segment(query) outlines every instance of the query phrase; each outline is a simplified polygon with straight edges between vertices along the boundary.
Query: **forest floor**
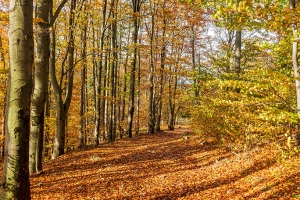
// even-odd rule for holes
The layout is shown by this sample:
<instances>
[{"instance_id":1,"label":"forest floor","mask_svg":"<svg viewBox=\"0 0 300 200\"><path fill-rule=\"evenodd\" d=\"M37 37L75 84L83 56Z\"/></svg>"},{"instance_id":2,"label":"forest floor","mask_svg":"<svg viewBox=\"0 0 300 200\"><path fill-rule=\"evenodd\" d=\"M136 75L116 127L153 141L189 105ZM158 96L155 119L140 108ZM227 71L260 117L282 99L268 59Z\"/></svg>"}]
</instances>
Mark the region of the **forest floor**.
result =
<instances>
[{"instance_id":1,"label":"forest floor","mask_svg":"<svg viewBox=\"0 0 300 200\"><path fill-rule=\"evenodd\" d=\"M204 142L198 137L189 133L188 126L174 130L156 133L152 135L142 135L129 139L124 139L108 144L104 144L100 147L82 151L75 151L62 156L57 159L44 163L44 173L32 176L30 180L32 199L156 199L289 199L295 199L300 198L300 156L294 156L283 160L284 152L274 145L270 144L245 151L231 151L212 142Z\"/></svg>"}]
</instances>

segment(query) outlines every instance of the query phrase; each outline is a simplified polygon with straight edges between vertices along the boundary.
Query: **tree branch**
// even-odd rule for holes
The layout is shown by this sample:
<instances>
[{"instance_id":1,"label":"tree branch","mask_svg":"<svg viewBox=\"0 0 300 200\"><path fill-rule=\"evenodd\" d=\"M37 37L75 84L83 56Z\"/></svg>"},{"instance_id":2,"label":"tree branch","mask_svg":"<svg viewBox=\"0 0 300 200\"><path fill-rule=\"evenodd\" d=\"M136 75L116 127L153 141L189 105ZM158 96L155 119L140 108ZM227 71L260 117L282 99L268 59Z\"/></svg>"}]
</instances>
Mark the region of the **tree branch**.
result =
<instances>
[{"instance_id":1,"label":"tree branch","mask_svg":"<svg viewBox=\"0 0 300 200\"><path fill-rule=\"evenodd\" d=\"M64 6L65 4L68 0L62 0L62 1L55 12L54 15L51 16L51 20L49 26L50 27L52 27L56 20L61 10Z\"/></svg>"}]
</instances>

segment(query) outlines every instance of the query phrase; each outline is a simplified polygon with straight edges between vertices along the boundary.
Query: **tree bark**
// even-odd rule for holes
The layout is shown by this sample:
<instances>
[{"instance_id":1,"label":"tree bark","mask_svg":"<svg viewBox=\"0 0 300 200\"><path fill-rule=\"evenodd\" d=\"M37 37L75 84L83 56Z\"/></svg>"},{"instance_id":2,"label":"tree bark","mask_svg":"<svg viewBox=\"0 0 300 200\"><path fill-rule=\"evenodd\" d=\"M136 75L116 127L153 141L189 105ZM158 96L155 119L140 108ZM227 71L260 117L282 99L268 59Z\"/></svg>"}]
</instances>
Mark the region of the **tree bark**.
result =
<instances>
[{"instance_id":1,"label":"tree bark","mask_svg":"<svg viewBox=\"0 0 300 200\"><path fill-rule=\"evenodd\" d=\"M86 115L87 107L87 87L86 83L87 75L87 69L86 58L87 52L86 54L87 42L87 36L88 22L87 16L85 16L84 20L84 24L81 31L82 49L81 57L83 58L82 63L83 61L81 72L81 91L80 110L80 124L79 143L79 147L85 149L87 144L86 145L87 139L87 119ZM86 11L86 3L84 6L84 12L87 12ZM84 16L88 14L84 13Z\"/></svg>"},{"instance_id":2,"label":"tree bark","mask_svg":"<svg viewBox=\"0 0 300 200\"><path fill-rule=\"evenodd\" d=\"M50 128L49 123L45 123L44 138L44 156L47 157L49 156L49 146L48 148L50 141L49 136L50 132ZM45 108L45 118L48 119L49 119L50 115L50 101L51 103L50 95L51 97L50 91L51 85L48 79L48 85L46 97ZM49 67L50 65L50 58L49 60ZM51 51L50 54L51 56Z\"/></svg>"},{"instance_id":3,"label":"tree bark","mask_svg":"<svg viewBox=\"0 0 300 200\"><path fill-rule=\"evenodd\" d=\"M138 49L137 44L138 40L139 24L139 17L138 17L140 10L141 4L141 0L132 0L134 25L133 36L134 49L133 53L133 57L130 70L129 97L128 114L126 132L126 136L127 134L129 138L132 138L132 126L134 114L134 106L135 88L135 78L136 72L135 74L137 62L137 57Z\"/></svg>"},{"instance_id":4,"label":"tree bark","mask_svg":"<svg viewBox=\"0 0 300 200\"><path fill-rule=\"evenodd\" d=\"M298 51L298 39L299 41L298 34L298 29L297 24L292 24L293 37L292 50L292 59L294 72L295 80L296 91L297 107L297 111L300 116L300 114L300 76L299 70ZM290 5L290 9L295 10L296 8L296 1L294 0L289 0Z\"/></svg>"},{"instance_id":5,"label":"tree bark","mask_svg":"<svg viewBox=\"0 0 300 200\"><path fill-rule=\"evenodd\" d=\"M176 100L175 102L176 97L178 82L178 71L179 69L178 65L180 61L179 61L182 54L183 48L183 46L177 46L176 44L172 44L171 51L173 56L173 52L175 55L175 63L173 69L172 68L170 64L169 69L169 70L171 73L169 76L168 85L169 94L168 92L169 107L169 115L168 126L169 130L174 130L175 126L175 112Z\"/></svg>"},{"instance_id":6,"label":"tree bark","mask_svg":"<svg viewBox=\"0 0 300 200\"><path fill-rule=\"evenodd\" d=\"M242 31L240 30L236 30L235 47L235 54L234 65L234 69L236 73L237 77L238 80L241 72L241 47L242 43L241 39Z\"/></svg>"},{"instance_id":7,"label":"tree bark","mask_svg":"<svg viewBox=\"0 0 300 200\"><path fill-rule=\"evenodd\" d=\"M236 80L238 80L240 79L241 67L241 54L242 36L242 32L241 28L237 28L235 31L235 47L234 64L233 69L235 72L236 76ZM240 0L237 0L236 5L237 9L238 8ZM241 88L236 88L237 93L240 93Z\"/></svg>"},{"instance_id":8,"label":"tree bark","mask_svg":"<svg viewBox=\"0 0 300 200\"><path fill-rule=\"evenodd\" d=\"M199 81L197 77L198 77L198 70L196 70L196 52L195 48L196 38L196 33L194 25L193 24L191 28L192 34L192 60L193 76L194 76L193 81L193 86L195 98L195 103L198 104L199 94L200 94L199 87Z\"/></svg>"},{"instance_id":9,"label":"tree bark","mask_svg":"<svg viewBox=\"0 0 300 200\"><path fill-rule=\"evenodd\" d=\"M163 91L164 73L165 64L166 52L166 44L165 40L166 34L166 25L167 27L165 12L165 0L163 3L163 21L162 40L162 46L160 55L160 59L159 82L159 90L157 108L157 115L156 119L155 128L156 131L160 131L161 129L160 125L161 127L162 109L162 101Z\"/></svg>"},{"instance_id":10,"label":"tree bark","mask_svg":"<svg viewBox=\"0 0 300 200\"><path fill-rule=\"evenodd\" d=\"M74 16L75 16L74 11L76 7L76 0L71 0L71 11L69 21L69 44L67 50L68 65L67 72L67 88L65 98L63 102L62 98L62 94L61 89L56 79L55 73L55 69L50 69L50 77L53 88L56 104L56 124L55 139L53 148L52 159L54 159L63 154L64 154L65 140L67 117L67 113L70 106L72 95L73 88L74 66L74 23L75 25Z\"/></svg>"},{"instance_id":11,"label":"tree bark","mask_svg":"<svg viewBox=\"0 0 300 200\"><path fill-rule=\"evenodd\" d=\"M299 70L298 51L298 41L299 39L298 34L298 30L297 23L295 23L293 24L292 25L293 38L292 49L292 59L294 72L295 80L296 92L297 110L298 116L300 116L300 75ZM289 0L289 6L294 12L296 8L296 0ZM299 145L300 143L300 132L297 132L295 136L296 141L296 145Z\"/></svg>"},{"instance_id":12,"label":"tree bark","mask_svg":"<svg viewBox=\"0 0 300 200\"><path fill-rule=\"evenodd\" d=\"M108 102L107 97L108 99L108 93L109 81L108 82L109 77L108 60L108 52L105 52L104 57L104 61L103 82L103 95L102 106L102 110L103 110L101 114L103 130L103 141L106 141L108 138L107 130L108 118Z\"/></svg>"},{"instance_id":13,"label":"tree bark","mask_svg":"<svg viewBox=\"0 0 300 200\"><path fill-rule=\"evenodd\" d=\"M136 84L138 89L136 93L137 93L136 102L136 115L135 128L135 132L137 136L140 130L140 113L141 93L140 85L141 81L141 64L140 49L138 49L137 64L137 80Z\"/></svg>"},{"instance_id":14,"label":"tree bark","mask_svg":"<svg viewBox=\"0 0 300 200\"><path fill-rule=\"evenodd\" d=\"M101 31L102 29L100 40L100 50L99 55L100 59L97 66L95 75L96 73L95 87L96 91L95 92L96 97L95 106L95 110L96 114L95 117L94 136L94 146L98 146L99 144L101 117L101 100L100 98L102 86L101 88L101 82L103 67L103 59L104 41L106 29L106 20L107 0L104 0L103 2L102 15L102 24ZM102 108L103 110L103 105Z\"/></svg>"},{"instance_id":15,"label":"tree bark","mask_svg":"<svg viewBox=\"0 0 300 200\"><path fill-rule=\"evenodd\" d=\"M148 109L148 133L153 135L154 131L155 122L154 117L155 112L154 97L154 82L153 78L154 68L153 47L154 34L155 22L155 18L154 14L155 8L153 8L152 13L153 11L151 18L151 29L149 34L150 38L150 56L149 75L149 85L150 83L149 90ZM150 9L152 8L152 4L150 1Z\"/></svg>"},{"instance_id":16,"label":"tree bark","mask_svg":"<svg viewBox=\"0 0 300 200\"><path fill-rule=\"evenodd\" d=\"M2 128L2 134L3 138L5 138L6 132L5 127L6 121L6 117L5 117L7 112L6 111L6 107L7 95L8 94L4 93L3 100L4 104L3 102L2 117L2 125L1 130ZM2 39L0 35L0 46L1 60L3 63L3 71L6 72L6 64L3 50L2 43ZM4 139L1 143L1 157L4 158ZM3 90L6 91L7 91L7 78L1 83L4 85Z\"/></svg>"},{"instance_id":17,"label":"tree bark","mask_svg":"<svg viewBox=\"0 0 300 200\"><path fill-rule=\"evenodd\" d=\"M34 56L33 37L33 0L22 1L10 0L9 42L10 46L9 51L9 63L10 61L8 88L8 97L7 106L8 106L6 131L7 133L5 140L4 175L3 179L1 199L20 199L25 200L30 199L30 193L29 172L28 168L29 160L29 146L30 124L30 107L32 88L32 68Z\"/></svg>"},{"instance_id":18,"label":"tree bark","mask_svg":"<svg viewBox=\"0 0 300 200\"><path fill-rule=\"evenodd\" d=\"M117 91L116 84L116 76L117 72L118 64L117 41L117 15L114 11L112 15L112 16L115 20L114 21L111 25L111 30L112 32L111 37L112 57L110 77L110 95L111 99L110 103L110 107L109 132L109 142L111 142L115 141L116 137L116 89ZM118 2L118 1L113 0L111 5L113 10L116 10Z\"/></svg>"},{"instance_id":19,"label":"tree bark","mask_svg":"<svg viewBox=\"0 0 300 200\"><path fill-rule=\"evenodd\" d=\"M122 122L124 121L125 117L126 104L125 95L127 91L127 79L126 77L127 71L128 55L126 54L125 62L123 66L124 66L124 70L123 83L122 95L120 99L121 99L121 108L119 118L120 118L119 122L120 121L119 127L120 137L121 138L123 137L124 131L123 127L121 125Z\"/></svg>"},{"instance_id":20,"label":"tree bark","mask_svg":"<svg viewBox=\"0 0 300 200\"><path fill-rule=\"evenodd\" d=\"M38 22L36 26L36 46L37 50L36 55L36 61L34 75L34 85L32 98L31 113L31 120L29 158L29 171L30 175L34 173L42 170L41 160L42 156L44 128L44 123L45 119L44 115L44 111L48 86L49 68L49 57L50 53L49 51L50 39L48 23L49 17L49 10L50 6L48 0L38 0L37 3L37 17L43 20L43 22Z\"/></svg>"}]
</instances>

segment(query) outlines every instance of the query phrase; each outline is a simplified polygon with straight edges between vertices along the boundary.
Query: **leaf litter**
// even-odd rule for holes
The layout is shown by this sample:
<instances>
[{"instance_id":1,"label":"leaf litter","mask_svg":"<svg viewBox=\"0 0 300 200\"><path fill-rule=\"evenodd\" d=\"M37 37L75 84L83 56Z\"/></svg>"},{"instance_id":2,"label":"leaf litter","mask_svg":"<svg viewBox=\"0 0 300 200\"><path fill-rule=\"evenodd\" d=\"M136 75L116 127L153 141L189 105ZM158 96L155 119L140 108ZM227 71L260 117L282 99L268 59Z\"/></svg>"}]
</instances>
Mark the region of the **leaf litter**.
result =
<instances>
[{"instance_id":1,"label":"leaf litter","mask_svg":"<svg viewBox=\"0 0 300 200\"><path fill-rule=\"evenodd\" d=\"M242 199L295 199L300 198L300 173L299 169L300 159L297 155L283 161L277 162L282 152L274 144L270 144L245 151L233 152L212 142L203 142L198 137L192 136L185 140L181 136L190 131L187 127L172 131L165 131L150 135L141 135L131 139L124 139L84 151L75 151L61 156L57 159L44 163L44 173L32 176L30 180L32 199L92 199L96 200L113 199Z\"/></svg>"}]
</instances>

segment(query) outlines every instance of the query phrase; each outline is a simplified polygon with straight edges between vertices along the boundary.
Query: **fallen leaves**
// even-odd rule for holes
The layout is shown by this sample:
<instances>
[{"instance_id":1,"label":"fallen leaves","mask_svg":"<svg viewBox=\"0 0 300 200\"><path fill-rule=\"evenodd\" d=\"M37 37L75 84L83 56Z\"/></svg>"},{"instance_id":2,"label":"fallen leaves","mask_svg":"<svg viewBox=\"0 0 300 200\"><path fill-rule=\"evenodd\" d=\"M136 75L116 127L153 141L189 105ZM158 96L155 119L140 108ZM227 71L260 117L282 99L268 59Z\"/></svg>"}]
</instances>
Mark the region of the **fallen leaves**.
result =
<instances>
[{"instance_id":1,"label":"fallen leaves","mask_svg":"<svg viewBox=\"0 0 300 200\"><path fill-rule=\"evenodd\" d=\"M31 176L31 187L32 199L136 199L263 199L280 198L285 199L298 198L300 193L299 188L300 179L299 168L300 159L296 156L279 164L276 160L281 152L273 146L269 145L244 152L231 152L212 143L207 142L201 145L201 141L195 136L182 140L182 135L188 129L180 129L172 132L168 131L150 135L144 135L131 139L125 139L109 144L105 144L100 147L84 151L73 152L48 162L44 164L44 173L38 176Z\"/></svg>"}]
</instances>

